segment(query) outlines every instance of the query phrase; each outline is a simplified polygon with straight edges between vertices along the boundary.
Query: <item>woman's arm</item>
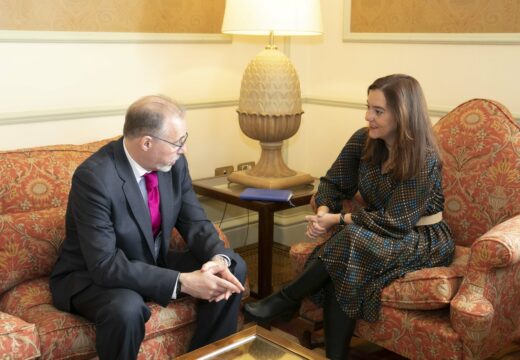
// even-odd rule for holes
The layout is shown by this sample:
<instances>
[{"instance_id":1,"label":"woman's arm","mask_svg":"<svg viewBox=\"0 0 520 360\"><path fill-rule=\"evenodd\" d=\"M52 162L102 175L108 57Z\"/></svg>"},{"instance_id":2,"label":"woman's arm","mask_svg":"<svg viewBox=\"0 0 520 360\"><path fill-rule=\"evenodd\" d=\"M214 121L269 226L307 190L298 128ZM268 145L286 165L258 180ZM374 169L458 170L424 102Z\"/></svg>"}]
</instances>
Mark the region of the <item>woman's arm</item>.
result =
<instances>
[{"instance_id":1,"label":"woman's arm","mask_svg":"<svg viewBox=\"0 0 520 360\"><path fill-rule=\"evenodd\" d=\"M317 207L325 206L333 213L338 213L341 209L343 200L352 198L357 191L358 179L358 172L359 164L366 138L366 129L362 128L355 133L348 141L324 177L321 178L319 187L315 197Z\"/></svg>"}]
</instances>

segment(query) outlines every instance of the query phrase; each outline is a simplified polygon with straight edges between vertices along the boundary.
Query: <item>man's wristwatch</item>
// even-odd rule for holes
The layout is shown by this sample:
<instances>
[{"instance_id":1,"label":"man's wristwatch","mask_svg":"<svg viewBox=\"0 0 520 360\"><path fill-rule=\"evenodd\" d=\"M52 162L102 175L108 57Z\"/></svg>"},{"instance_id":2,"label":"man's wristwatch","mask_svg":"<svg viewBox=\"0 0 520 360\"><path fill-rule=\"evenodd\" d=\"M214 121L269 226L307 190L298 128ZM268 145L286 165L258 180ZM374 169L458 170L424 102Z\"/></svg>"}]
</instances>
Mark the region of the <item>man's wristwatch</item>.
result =
<instances>
[{"instance_id":1,"label":"man's wristwatch","mask_svg":"<svg viewBox=\"0 0 520 360\"><path fill-rule=\"evenodd\" d=\"M341 210L339 220L339 225L342 226L346 225L346 223L344 217L346 213L344 210Z\"/></svg>"}]
</instances>

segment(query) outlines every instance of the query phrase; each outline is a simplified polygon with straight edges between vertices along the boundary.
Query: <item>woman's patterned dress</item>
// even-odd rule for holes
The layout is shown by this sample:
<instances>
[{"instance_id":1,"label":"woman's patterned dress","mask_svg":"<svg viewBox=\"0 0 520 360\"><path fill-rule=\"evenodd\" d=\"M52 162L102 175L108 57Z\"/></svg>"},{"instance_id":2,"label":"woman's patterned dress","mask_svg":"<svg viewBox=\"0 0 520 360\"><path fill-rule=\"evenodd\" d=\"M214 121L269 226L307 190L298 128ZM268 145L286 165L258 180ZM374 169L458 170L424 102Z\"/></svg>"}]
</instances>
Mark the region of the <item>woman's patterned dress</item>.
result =
<instances>
[{"instance_id":1,"label":"woman's patterned dress","mask_svg":"<svg viewBox=\"0 0 520 360\"><path fill-rule=\"evenodd\" d=\"M352 214L353 223L340 228L322 245L316 248L309 260L318 257L323 260L334 284L338 301L343 309L349 317L369 321L375 321L379 318L381 293L383 288L391 282L407 273L423 268L449 265L452 260L455 247L449 227L444 221L432 225L415 226L421 217L435 214L443 210L444 200L441 181L441 167L439 159L431 152L426 159L427 163L415 178L400 182L393 180L389 174L382 174L380 166L373 166L361 160L367 136L366 127L359 130L351 137L326 175L322 179L315 199L318 206L327 205L332 213L339 213L343 199L351 199L358 190L366 203L365 207L354 210ZM323 290L311 298L318 303L322 302Z\"/></svg>"}]
</instances>

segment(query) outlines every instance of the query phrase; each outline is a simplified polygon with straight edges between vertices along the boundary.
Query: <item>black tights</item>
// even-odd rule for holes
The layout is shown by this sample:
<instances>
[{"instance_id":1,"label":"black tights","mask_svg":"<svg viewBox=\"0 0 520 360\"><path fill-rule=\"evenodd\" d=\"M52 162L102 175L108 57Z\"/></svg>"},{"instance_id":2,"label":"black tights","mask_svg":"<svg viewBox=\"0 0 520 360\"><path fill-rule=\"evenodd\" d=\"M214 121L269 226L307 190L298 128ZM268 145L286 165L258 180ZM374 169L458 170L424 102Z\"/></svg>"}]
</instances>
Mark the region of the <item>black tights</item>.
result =
<instances>
[{"instance_id":1,"label":"black tights","mask_svg":"<svg viewBox=\"0 0 520 360\"><path fill-rule=\"evenodd\" d=\"M341 308L337 300L333 282L332 282L323 262L318 258L310 263L301 274L283 289L283 293L288 297L296 302L300 301L306 296L314 293L323 288L325 292L324 309L324 323L326 352L327 358L335 360L343 360L347 358L349 349L348 345L353 334L356 322L356 320L349 318Z\"/></svg>"},{"instance_id":2,"label":"black tights","mask_svg":"<svg viewBox=\"0 0 520 360\"><path fill-rule=\"evenodd\" d=\"M324 306L324 323L325 339L326 357L332 360L342 360L347 359L349 348L349 344L355 328L356 320L349 318L341 308L336 298L333 282L329 281L324 288L325 293Z\"/></svg>"}]
</instances>

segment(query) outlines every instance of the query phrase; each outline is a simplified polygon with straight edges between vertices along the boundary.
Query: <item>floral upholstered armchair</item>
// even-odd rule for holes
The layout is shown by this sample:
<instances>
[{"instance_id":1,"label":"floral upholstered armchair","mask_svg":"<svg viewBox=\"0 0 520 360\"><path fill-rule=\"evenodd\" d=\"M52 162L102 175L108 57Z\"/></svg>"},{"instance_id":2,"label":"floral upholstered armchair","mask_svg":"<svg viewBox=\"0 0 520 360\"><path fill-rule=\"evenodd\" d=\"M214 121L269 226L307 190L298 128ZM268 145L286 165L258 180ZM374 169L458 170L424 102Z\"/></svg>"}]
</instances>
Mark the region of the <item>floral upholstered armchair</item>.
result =
<instances>
[{"instance_id":1,"label":"floral upholstered armchair","mask_svg":"<svg viewBox=\"0 0 520 360\"><path fill-rule=\"evenodd\" d=\"M415 271L393 282L383 290L380 321L372 323L358 321L356 331L358 336L410 359L483 359L502 349L507 344L520 341L520 126L505 107L497 102L483 99L474 99L460 105L441 119L434 127L443 158L443 186L445 197L444 217L450 226L457 244L454 262L448 267L440 267ZM301 307L298 319L302 343L309 343L311 334L322 319L322 310L306 299ZM316 244L307 242L294 245L291 249L291 258L296 271L301 271L306 259ZM353 200L345 206L356 206Z\"/></svg>"}]
</instances>

